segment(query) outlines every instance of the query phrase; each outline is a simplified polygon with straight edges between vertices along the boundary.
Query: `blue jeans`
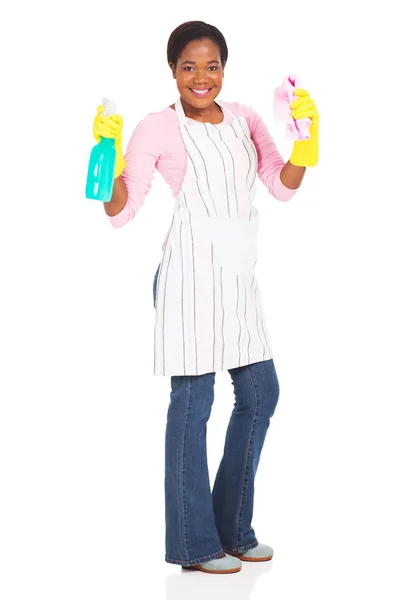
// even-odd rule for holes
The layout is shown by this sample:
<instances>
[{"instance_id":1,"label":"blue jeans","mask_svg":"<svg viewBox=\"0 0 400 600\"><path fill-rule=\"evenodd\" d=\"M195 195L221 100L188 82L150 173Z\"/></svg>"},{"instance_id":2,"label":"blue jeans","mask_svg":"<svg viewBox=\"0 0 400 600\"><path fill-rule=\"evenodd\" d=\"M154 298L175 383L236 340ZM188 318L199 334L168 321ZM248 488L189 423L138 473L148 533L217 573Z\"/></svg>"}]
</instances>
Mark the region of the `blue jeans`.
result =
<instances>
[{"instance_id":1,"label":"blue jeans","mask_svg":"<svg viewBox=\"0 0 400 600\"><path fill-rule=\"evenodd\" d=\"M165 480L166 562L186 566L190 566L219 557L223 551L242 553L256 546L258 542L251 524L253 513L254 491L254 481L267 430L278 401L279 385L273 359L229 369L234 389L235 402L227 429L223 456L211 491L209 479L206 444L206 429L214 398L215 373L211 372L197 376L171 376L170 404L168 408L165 443ZM159 266L154 279L153 291L154 304Z\"/></svg>"}]
</instances>

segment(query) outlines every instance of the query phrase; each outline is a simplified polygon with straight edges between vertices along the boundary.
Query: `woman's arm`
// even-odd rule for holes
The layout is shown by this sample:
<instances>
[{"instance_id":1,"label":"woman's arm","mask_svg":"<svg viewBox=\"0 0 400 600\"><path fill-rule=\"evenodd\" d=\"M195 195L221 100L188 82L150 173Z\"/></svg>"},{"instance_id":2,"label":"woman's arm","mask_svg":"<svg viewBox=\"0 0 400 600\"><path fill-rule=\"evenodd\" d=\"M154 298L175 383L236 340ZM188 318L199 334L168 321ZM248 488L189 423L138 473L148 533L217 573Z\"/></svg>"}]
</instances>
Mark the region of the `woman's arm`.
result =
<instances>
[{"instance_id":1,"label":"woman's arm","mask_svg":"<svg viewBox=\"0 0 400 600\"><path fill-rule=\"evenodd\" d=\"M160 132L160 118L158 113L150 113L142 120L138 124L134 130L128 143L126 153L124 157L125 167L120 176L115 179L113 194L110 202L104 204L104 208L112 226L116 228L122 227L135 217L138 211L143 204L146 196L151 188L158 159L162 153L162 136Z\"/></svg>"},{"instance_id":2,"label":"woman's arm","mask_svg":"<svg viewBox=\"0 0 400 600\"><path fill-rule=\"evenodd\" d=\"M104 202L104 208L107 215L111 217L115 216L122 211L126 204L128 199L128 193L127 188L123 179L121 175L114 180L114 184L112 196L111 200L108 202Z\"/></svg>"},{"instance_id":3,"label":"woman's arm","mask_svg":"<svg viewBox=\"0 0 400 600\"><path fill-rule=\"evenodd\" d=\"M283 167L280 173L280 177L281 181L286 188L292 189L296 189L300 187L302 181L305 174L306 169L307 168L293 165L289 160Z\"/></svg>"},{"instance_id":4,"label":"woman's arm","mask_svg":"<svg viewBox=\"0 0 400 600\"><path fill-rule=\"evenodd\" d=\"M272 196L278 200L286 202L292 198L296 193L304 176L305 169L293 165L288 163L286 164L277 148L273 138L259 114L251 106L239 105L245 114L249 127L252 140L256 147L258 158L258 175L263 184L266 186Z\"/></svg>"}]
</instances>

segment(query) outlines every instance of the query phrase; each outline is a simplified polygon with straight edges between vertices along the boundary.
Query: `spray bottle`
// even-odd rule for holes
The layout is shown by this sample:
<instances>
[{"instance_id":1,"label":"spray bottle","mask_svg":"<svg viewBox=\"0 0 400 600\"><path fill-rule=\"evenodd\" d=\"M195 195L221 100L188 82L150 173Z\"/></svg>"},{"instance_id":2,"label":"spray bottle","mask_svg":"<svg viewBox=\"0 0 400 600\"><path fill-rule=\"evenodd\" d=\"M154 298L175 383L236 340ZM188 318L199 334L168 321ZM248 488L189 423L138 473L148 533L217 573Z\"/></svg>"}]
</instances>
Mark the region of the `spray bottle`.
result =
<instances>
[{"instance_id":1,"label":"spray bottle","mask_svg":"<svg viewBox=\"0 0 400 600\"><path fill-rule=\"evenodd\" d=\"M116 159L115 138L108 138L102 137L97 145L94 146L91 152L89 162L86 186L86 198L105 202L109 202L112 196ZM102 116L110 116L116 113L116 106L114 102L107 98L103 98L102 103L105 108Z\"/></svg>"}]
</instances>

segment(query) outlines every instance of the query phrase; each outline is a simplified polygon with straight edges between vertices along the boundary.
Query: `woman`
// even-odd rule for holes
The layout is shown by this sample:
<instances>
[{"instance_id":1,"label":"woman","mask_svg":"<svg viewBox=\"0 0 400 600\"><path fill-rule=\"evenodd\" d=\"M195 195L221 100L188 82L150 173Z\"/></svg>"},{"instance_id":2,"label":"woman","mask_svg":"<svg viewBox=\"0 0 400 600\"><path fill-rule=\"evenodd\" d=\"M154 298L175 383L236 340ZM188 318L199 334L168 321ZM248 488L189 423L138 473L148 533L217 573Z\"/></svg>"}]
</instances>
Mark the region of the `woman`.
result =
<instances>
[{"instance_id":1,"label":"woman","mask_svg":"<svg viewBox=\"0 0 400 600\"><path fill-rule=\"evenodd\" d=\"M256 174L275 198L282 201L291 199L301 184L306 167L316 164L318 145L318 113L306 90L297 90L298 97L291 105L293 119L312 118L311 140L295 142L290 160L285 164L262 120L253 109L237 102L216 102L222 87L228 52L224 37L216 27L200 21L185 22L173 31L168 41L167 58L180 95L175 103L158 112L148 114L135 128L123 157L121 136L122 116L102 117L103 107L99 107L94 123L95 138L116 136L117 158L113 197L104 207L113 227L122 227L135 216L150 189L156 167L171 188L176 201L172 221L162 248L163 254L154 279L153 293L156 316L154 335L154 374L171 376L171 390L166 429L165 452L166 562L210 573L233 573L240 570L242 561L263 561L272 559L272 548L258 542L252 524L254 480L267 430L278 400L279 386L264 318L261 295L254 273L257 251L258 212L254 206ZM229 370L234 388L235 403L227 431L223 457L211 492L207 465L206 428L214 398L215 372Z\"/></svg>"}]
</instances>

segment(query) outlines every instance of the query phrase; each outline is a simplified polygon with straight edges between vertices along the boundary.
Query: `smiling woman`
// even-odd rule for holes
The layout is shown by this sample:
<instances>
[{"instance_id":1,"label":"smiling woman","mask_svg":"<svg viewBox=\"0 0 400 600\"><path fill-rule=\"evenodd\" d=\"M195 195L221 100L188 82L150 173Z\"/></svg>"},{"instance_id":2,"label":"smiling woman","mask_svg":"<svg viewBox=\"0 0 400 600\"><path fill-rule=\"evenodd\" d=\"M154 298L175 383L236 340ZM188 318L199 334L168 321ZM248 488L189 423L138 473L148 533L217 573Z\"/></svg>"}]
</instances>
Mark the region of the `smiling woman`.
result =
<instances>
[{"instance_id":1,"label":"smiling woman","mask_svg":"<svg viewBox=\"0 0 400 600\"><path fill-rule=\"evenodd\" d=\"M214 101L221 91L228 51L225 39L221 32L211 26L209 32L203 31L203 35L211 35L211 37L202 37L192 40L194 24L189 27L184 23L171 34L167 49L168 62L176 82L186 116L204 122L219 123L222 119L222 111ZM201 28L200 22L196 27Z\"/></svg>"},{"instance_id":2,"label":"smiling woman","mask_svg":"<svg viewBox=\"0 0 400 600\"><path fill-rule=\"evenodd\" d=\"M170 65L180 94L183 108L187 117L203 122L219 123L222 119L222 111L214 101L221 91L223 76L223 68L219 54L219 47L209 39L203 39L189 42L175 63L171 61Z\"/></svg>"},{"instance_id":3,"label":"smiling woman","mask_svg":"<svg viewBox=\"0 0 400 600\"><path fill-rule=\"evenodd\" d=\"M224 35L214 26L198 20L177 26L168 39L167 60L179 93L177 101L157 112L149 113L134 129L122 162L124 169L116 178L112 200L104 205L112 226L122 227L135 217L150 189L155 168L169 185L176 200L171 223L162 246L162 254L153 283L155 315L154 340L154 375L171 375L171 390L165 441L165 480L166 562L210 573L234 573L241 569L241 561L264 561L272 559L272 548L258 542L252 525L254 481L267 430L279 397L279 386L263 309L261 294L254 271L257 260L258 211L255 206L256 175L276 199L285 202L294 196L304 174L309 146L298 147L293 155L298 164L285 163L261 117L250 107L238 102L216 101L222 89L228 50ZM207 466L206 427L214 398L215 372L229 371L234 388L235 404L227 431L223 457L211 493ZM306 91L294 103L294 117L313 119L314 165L318 126L318 114ZM122 118L102 117L99 110L94 127L95 135L121 136Z\"/></svg>"}]
</instances>

